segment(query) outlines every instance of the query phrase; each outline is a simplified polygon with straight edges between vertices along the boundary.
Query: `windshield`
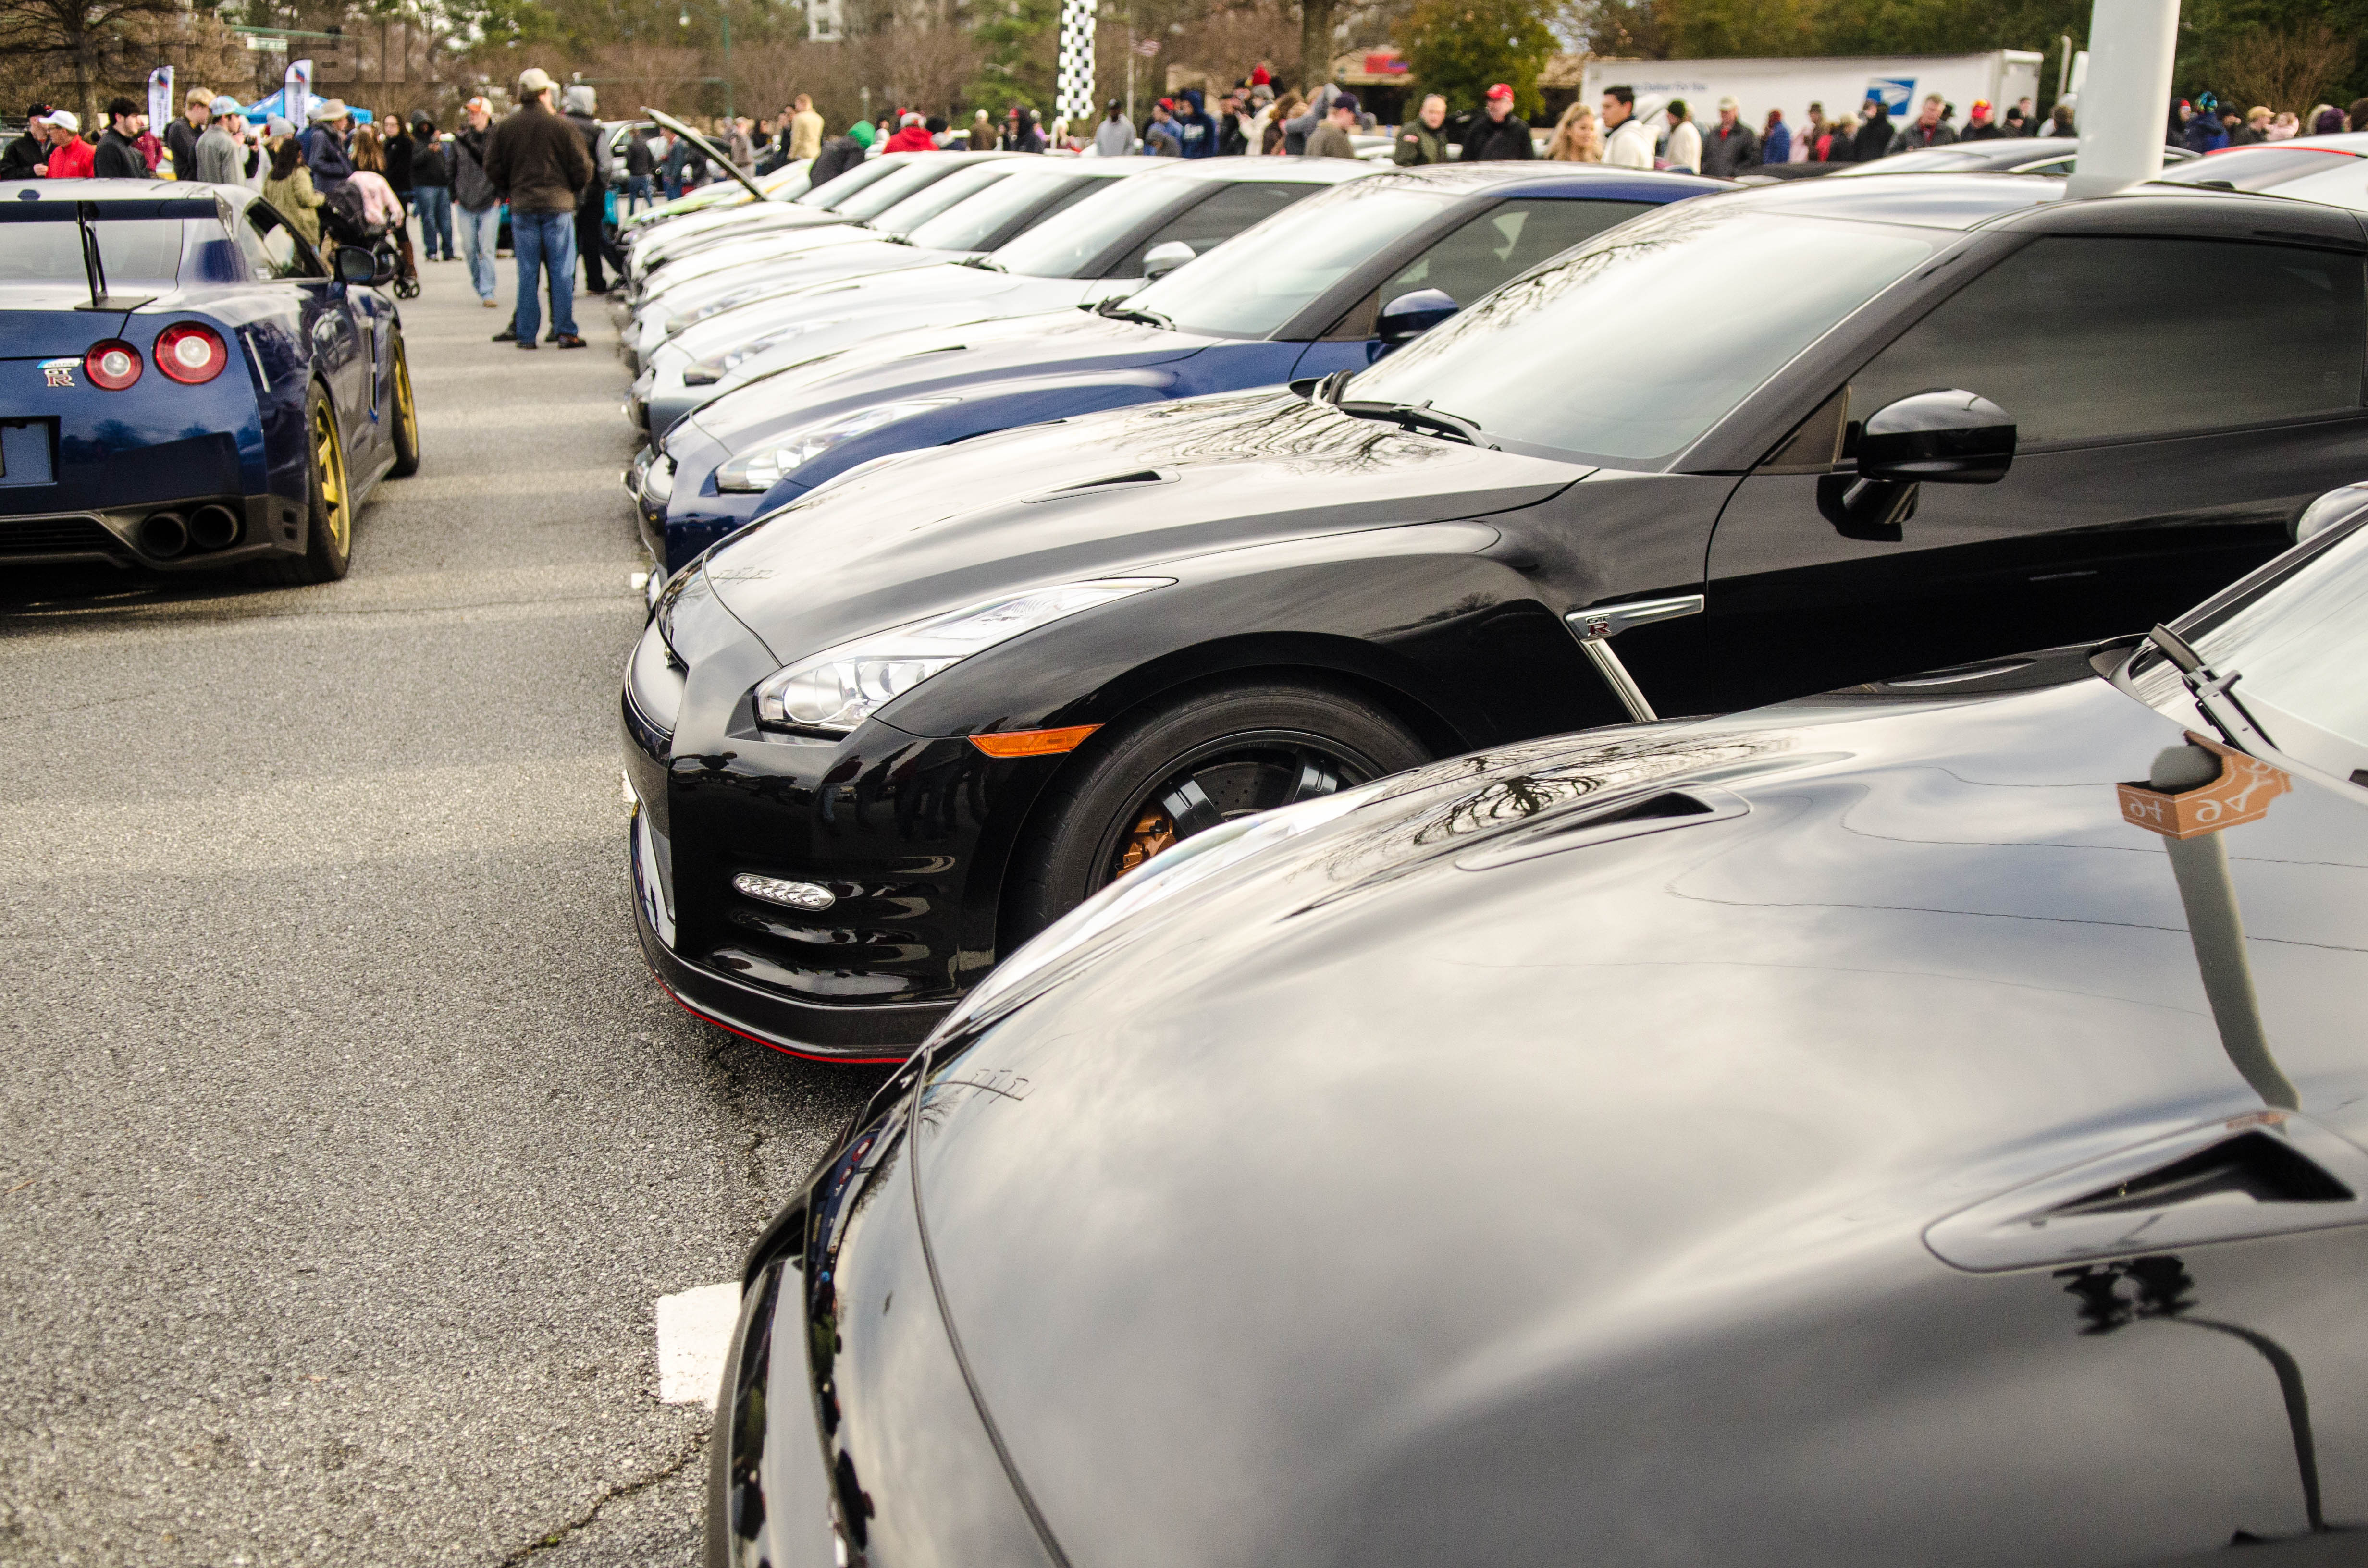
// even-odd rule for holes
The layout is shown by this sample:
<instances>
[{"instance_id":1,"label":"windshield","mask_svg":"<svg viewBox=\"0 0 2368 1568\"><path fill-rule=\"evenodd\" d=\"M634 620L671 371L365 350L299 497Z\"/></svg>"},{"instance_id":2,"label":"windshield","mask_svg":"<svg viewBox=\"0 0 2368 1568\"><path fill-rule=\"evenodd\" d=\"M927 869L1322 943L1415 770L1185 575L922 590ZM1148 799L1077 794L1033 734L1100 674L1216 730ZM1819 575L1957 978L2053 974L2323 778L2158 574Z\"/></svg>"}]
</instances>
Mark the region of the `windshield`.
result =
<instances>
[{"instance_id":1,"label":"windshield","mask_svg":"<svg viewBox=\"0 0 2368 1568\"><path fill-rule=\"evenodd\" d=\"M769 201L791 202L809 190L811 160L800 160L770 174L757 177L757 184Z\"/></svg>"},{"instance_id":2,"label":"windshield","mask_svg":"<svg viewBox=\"0 0 2368 1568\"><path fill-rule=\"evenodd\" d=\"M864 222L882 214L921 188L951 176L960 166L946 161L918 160L894 170L875 184L845 201L834 204L834 211Z\"/></svg>"},{"instance_id":3,"label":"windshield","mask_svg":"<svg viewBox=\"0 0 2368 1568\"><path fill-rule=\"evenodd\" d=\"M1128 307L1162 315L1181 330L1223 336L1264 337L1278 330L1354 268L1442 212L1450 199L1438 192L1359 180L1303 201L1209 251L1204 258L1154 283L1130 299Z\"/></svg>"},{"instance_id":4,"label":"windshield","mask_svg":"<svg viewBox=\"0 0 2368 1568\"><path fill-rule=\"evenodd\" d=\"M2271 744L2295 760L2339 778L2352 778L2368 766L2368 527L2353 528L2293 571L2251 593L2212 604L2173 625L2217 675L2237 676L2227 690ZM2128 676L2142 699L2156 707L2182 694L2178 676L2158 651L2149 648L2131 662Z\"/></svg>"},{"instance_id":5,"label":"windshield","mask_svg":"<svg viewBox=\"0 0 2368 1568\"><path fill-rule=\"evenodd\" d=\"M1200 187L1199 182L1181 182L1155 174L1117 182L1114 188L1103 189L995 251L994 260L1007 272L1043 278L1076 278L1113 245Z\"/></svg>"},{"instance_id":6,"label":"windshield","mask_svg":"<svg viewBox=\"0 0 2368 1568\"><path fill-rule=\"evenodd\" d=\"M1113 176L1096 180L1056 169L1013 174L962 205L907 232L916 245L954 251L977 251L1014 222L1035 212L1046 203L1064 199L1072 201L1087 197Z\"/></svg>"},{"instance_id":7,"label":"windshield","mask_svg":"<svg viewBox=\"0 0 2368 1568\"><path fill-rule=\"evenodd\" d=\"M108 283L111 290L129 282L169 282L176 278L182 246L182 220L166 218L109 219L102 217L93 223ZM0 282L86 283L78 223L47 220L0 222Z\"/></svg>"},{"instance_id":8,"label":"windshield","mask_svg":"<svg viewBox=\"0 0 2368 1568\"><path fill-rule=\"evenodd\" d=\"M1015 172L1016 162L998 161L970 165L939 179L882 210L871 225L884 233L908 236L915 229L990 187L1007 179Z\"/></svg>"},{"instance_id":9,"label":"windshield","mask_svg":"<svg viewBox=\"0 0 2368 1568\"><path fill-rule=\"evenodd\" d=\"M841 202L875 184L898 169L914 165L875 160L860 164L830 180L811 188L794 199L796 205L836 210Z\"/></svg>"},{"instance_id":10,"label":"windshield","mask_svg":"<svg viewBox=\"0 0 2368 1568\"><path fill-rule=\"evenodd\" d=\"M1713 198L1670 205L1639 217L1515 279L1350 381L1344 398L1429 406L1475 425L1486 434L1596 461L1660 461L1679 452L1807 346L1930 255L1939 241L1867 225L1755 210Z\"/></svg>"},{"instance_id":11,"label":"windshield","mask_svg":"<svg viewBox=\"0 0 2368 1568\"><path fill-rule=\"evenodd\" d=\"M2362 160L2349 153L2318 148L2249 146L2212 153L2167 171L2157 176L2160 182L2198 186L2226 186L2237 191L2263 192L2305 176L2343 169L2361 170Z\"/></svg>"}]
</instances>

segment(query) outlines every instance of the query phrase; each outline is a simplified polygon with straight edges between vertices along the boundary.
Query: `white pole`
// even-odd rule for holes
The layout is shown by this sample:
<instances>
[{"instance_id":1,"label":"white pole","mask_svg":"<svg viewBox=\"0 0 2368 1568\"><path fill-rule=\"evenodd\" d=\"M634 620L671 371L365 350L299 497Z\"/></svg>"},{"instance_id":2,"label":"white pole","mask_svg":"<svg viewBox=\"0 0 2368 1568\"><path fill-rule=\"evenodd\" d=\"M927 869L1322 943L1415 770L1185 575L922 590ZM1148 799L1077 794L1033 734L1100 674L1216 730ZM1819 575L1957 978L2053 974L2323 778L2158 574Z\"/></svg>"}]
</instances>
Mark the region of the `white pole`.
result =
<instances>
[{"instance_id":1,"label":"white pole","mask_svg":"<svg viewBox=\"0 0 2368 1568\"><path fill-rule=\"evenodd\" d=\"M2067 196L2077 199L2107 194L2157 176L2162 168L2179 10L2177 0L2095 0L2089 45L2089 67L2078 103L2078 166L2067 185Z\"/></svg>"}]
</instances>

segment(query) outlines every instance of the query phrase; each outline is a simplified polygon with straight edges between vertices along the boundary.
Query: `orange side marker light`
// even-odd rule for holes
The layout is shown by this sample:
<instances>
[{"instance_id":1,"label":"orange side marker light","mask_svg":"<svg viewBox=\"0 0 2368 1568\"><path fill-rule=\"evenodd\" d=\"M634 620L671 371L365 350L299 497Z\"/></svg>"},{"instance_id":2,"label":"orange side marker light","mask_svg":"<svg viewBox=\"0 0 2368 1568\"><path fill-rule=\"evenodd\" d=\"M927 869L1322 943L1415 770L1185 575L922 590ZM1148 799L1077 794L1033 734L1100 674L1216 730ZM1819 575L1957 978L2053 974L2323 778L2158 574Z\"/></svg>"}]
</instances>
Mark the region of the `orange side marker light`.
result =
<instances>
[{"instance_id":1,"label":"orange side marker light","mask_svg":"<svg viewBox=\"0 0 2368 1568\"><path fill-rule=\"evenodd\" d=\"M974 735L969 738L975 747L989 756L1007 759L1057 755L1073 751L1102 726L1091 724L1071 727Z\"/></svg>"}]
</instances>

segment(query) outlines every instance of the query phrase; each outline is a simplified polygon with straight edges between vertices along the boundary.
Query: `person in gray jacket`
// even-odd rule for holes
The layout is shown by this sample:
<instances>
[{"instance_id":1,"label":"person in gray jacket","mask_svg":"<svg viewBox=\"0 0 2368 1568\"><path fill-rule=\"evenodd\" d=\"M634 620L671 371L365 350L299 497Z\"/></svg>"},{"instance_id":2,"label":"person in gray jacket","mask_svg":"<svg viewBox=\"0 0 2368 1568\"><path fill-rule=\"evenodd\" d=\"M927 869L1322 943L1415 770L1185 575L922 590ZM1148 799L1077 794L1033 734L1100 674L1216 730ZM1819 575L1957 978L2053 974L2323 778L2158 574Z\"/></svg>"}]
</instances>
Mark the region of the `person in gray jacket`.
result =
<instances>
[{"instance_id":1,"label":"person in gray jacket","mask_svg":"<svg viewBox=\"0 0 2368 1568\"><path fill-rule=\"evenodd\" d=\"M236 98L223 94L213 98L209 108L210 124L195 143L191 178L199 182L234 185L244 184L247 174L248 151L230 129L243 113Z\"/></svg>"},{"instance_id":2,"label":"person in gray jacket","mask_svg":"<svg viewBox=\"0 0 2368 1568\"><path fill-rule=\"evenodd\" d=\"M1108 101L1106 119L1096 129L1093 143L1094 152L1099 156L1122 156L1134 154L1137 150L1134 126L1122 111L1121 99L1113 97Z\"/></svg>"}]
</instances>

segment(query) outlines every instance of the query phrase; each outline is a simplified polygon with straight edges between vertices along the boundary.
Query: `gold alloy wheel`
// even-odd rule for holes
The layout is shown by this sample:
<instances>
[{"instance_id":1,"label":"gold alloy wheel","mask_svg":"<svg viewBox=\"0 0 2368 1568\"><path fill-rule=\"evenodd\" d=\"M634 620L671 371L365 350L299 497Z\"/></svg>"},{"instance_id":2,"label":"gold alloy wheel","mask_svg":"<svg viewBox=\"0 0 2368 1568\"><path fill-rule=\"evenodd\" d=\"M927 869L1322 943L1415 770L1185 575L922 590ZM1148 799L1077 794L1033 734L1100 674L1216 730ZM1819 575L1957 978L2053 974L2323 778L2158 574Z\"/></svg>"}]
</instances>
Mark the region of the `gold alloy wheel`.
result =
<instances>
[{"instance_id":1,"label":"gold alloy wheel","mask_svg":"<svg viewBox=\"0 0 2368 1568\"><path fill-rule=\"evenodd\" d=\"M330 532L341 554L350 545L350 520L346 468L335 415L325 397L317 402L313 412L311 435L313 462Z\"/></svg>"},{"instance_id":2,"label":"gold alloy wheel","mask_svg":"<svg viewBox=\"0 0 2368 1568\"><path fill-rule=\"evenodd\" d=\"M416 406L407 366L407 352L398 339L394 358L393 372L395 412L404 445L415 454L420 449Z\"/></svg>"}]
</instances>

